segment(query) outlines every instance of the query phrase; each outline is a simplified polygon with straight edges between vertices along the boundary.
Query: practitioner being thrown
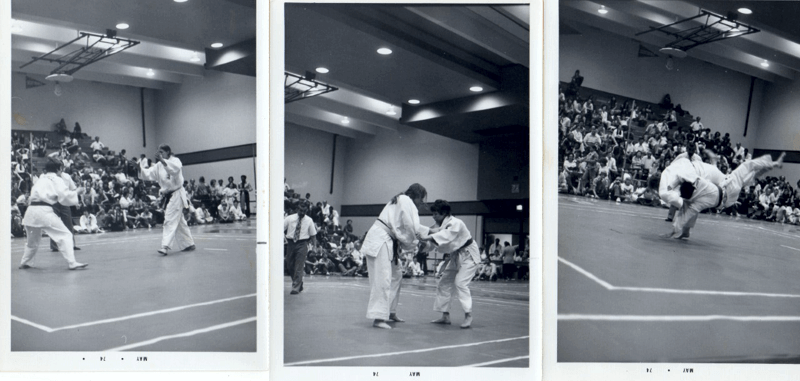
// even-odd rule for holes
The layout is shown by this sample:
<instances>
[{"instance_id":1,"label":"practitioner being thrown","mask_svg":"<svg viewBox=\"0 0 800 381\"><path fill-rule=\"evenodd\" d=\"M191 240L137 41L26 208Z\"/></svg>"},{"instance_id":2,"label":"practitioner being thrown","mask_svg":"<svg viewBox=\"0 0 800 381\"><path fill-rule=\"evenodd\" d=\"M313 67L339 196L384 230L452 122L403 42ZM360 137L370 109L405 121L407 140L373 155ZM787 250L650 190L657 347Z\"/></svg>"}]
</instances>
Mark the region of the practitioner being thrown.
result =
<instances>
[{"instance_id":1,"label":"practitioner being thrown","mask_svg":"<svg viewBox=\"0 0 800 381\"><path fill-rule=\"evenodd\" d=\"M742 189L748 186L757 178L774 168L781 168L786 152L782 152L777 160L773 161L769 154L742 163L732 173L725 175L723 180L719 183L715 183L716 176L711 176L710 180L696 174L683 177L684 182L680 186L680 191L683 202L675 217L673 224L673 230L670 236L677 239L689 237L691 228L695 225L697 217L701 211L707 208L723 209L735 205Z\"/></svg>"},{"instance_id":2,"label":"practitioner being thrown","mask_svg":"<svg viewBox=\"0 0 800 381\"><path fill-rule=\"evenodd\" d=\"M73 270L86 268L88 264L77 262L74 255L73 242L73 235L54 210L55 203L67 206L78 205L78 195L84 193L84 187L79 187L74 190L70 190L65 182L60 176L63 164L59 161L48 161L45 165L45 172L33 186L31 190L30 204L22 221L26 231L27 239L26 245L19 269L26 269L33 268L30 263L37 253L43 230L55 242L59 250L68 263L69 269Z\"/></svg>"},{"instance_id":3,"label":"practitioner being thrown","mask_svg":"<svg viewBox=\"0 0 800 381\"><path fill-rule=\"evenodd\" d=\"M140 162L140 179L150 181L157 181L160 187L160 192L162 196L162 207L164 211L164 218L161 248L157 252L166 256L169 250L174 249L185 251L195 250L194 242L186 220L183 215L183 209L188 207L188 197L183 187L182 162L172 154L171 148L165 144L161 144L158 148L155 165L147 168L145 159Z\"/></svg>"},{"instance_id":4,"label":"practitioner being thrown","mask_svg":"<svg viewBox=\"0 0 800 381\"><path fill-rule=\"evenodd\" d=\"M384 207L377 220L368 231L362 246L361 252L366 256L371 290L366 318L374 319L373 326L377 328L392 329L385 321L404 322L397 316L396 311L399 300L402 272L399 260L400 253L416 252L418 243L418 236L426 231L425 227L420 227L418 209L423 206L427 193L424 186L414 183L406 191L392 198L390 202Z\"/></svg>"},{"instance_id":5,"label":"practitioner being thrown","mask_svg":"<svg viewBox=\"0 0 800 381\"><path fill-rule=\"evenodd\" d=\"M422 238L426 241L436 246L438 252L450 254L448 261L443 266L443 274L437 284L437 295L434 304L434 311L442 312L442 317L431 322L435 324L451 324L449 311L451 301L456 295L465 313L465 319L460 328L470 328L472 321L472 301L470 291L468 287L474 276L480 260L479 250L470 233L463 221L451 215L451 208L448 202L440 199L435 201L431 209L436 224L431 230L429 236ZM457 291L454 296L453 292L454 286Z\"/></svg>"}]
</instances>

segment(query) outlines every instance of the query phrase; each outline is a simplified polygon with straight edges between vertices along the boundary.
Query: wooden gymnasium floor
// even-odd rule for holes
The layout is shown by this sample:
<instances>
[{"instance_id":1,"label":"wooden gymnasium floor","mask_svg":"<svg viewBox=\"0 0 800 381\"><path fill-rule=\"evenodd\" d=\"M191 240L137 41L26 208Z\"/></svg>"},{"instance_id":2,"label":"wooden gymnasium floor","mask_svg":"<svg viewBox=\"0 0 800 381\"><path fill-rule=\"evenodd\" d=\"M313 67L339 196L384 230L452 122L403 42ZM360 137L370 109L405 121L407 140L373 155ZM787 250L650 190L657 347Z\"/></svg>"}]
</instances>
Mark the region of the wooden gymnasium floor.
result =
<instances>
[{"instance_id":1,"label":"wooden gymnasium floor","mask_svg":"<svg viewBox=\"0 0 800 381\"><path fill-rule=\"evenodd\" d=\"M470 284L473 301L473 323L471 329L460 329L464 316L460 305L456 300L451 306L452 325L437 325L429 323L442 315L432 310L437 280L432 276L403 280L397 314L407 322L390 324L395 329L387 330L373 328L371 319L365 317L370 288L368 278L314 275L304 277L304 291L298 295L290 295L291 278L284 276L284 366L447 366L529 367L529 281L475 281Z\"/></svg>"},{"instance_id":2,"label":"wooden gymnasium floor","mask_svg":"<svg viewBox=\"0 0 800 381\"><path fill-rule=\"evenodd\" d=\"M797 226L738 219L728 216L701 214L689 240L676 240L659 236L671 230L671 223L664 221L668 209L625 204L619 205L608 201L561 195L559 199L558 282L558 362L725 362L800 363L800 233Z\"/></svg>"},{"instance_id":3,"label":"wooden gymnasium floor","mask_svg":"<svg viewBox=\"0 0 800 381\"><path fill-rule=\"evenodd\" d=\"M37 268L25 270L17 269L23 253L25 238L12 238L11 251L11 351L101 351L256 352L256 250L255 217L249 221L190 227L198 250L191 252L174 252L165 257L155 252L160 246L162 230L160 224L157 228L76 236L80 251L76 251L76 260L90 264L86 270L69 271L62 256L49 250L49 240L44 236L34 264Z\"/></svg>"}]
</instances>

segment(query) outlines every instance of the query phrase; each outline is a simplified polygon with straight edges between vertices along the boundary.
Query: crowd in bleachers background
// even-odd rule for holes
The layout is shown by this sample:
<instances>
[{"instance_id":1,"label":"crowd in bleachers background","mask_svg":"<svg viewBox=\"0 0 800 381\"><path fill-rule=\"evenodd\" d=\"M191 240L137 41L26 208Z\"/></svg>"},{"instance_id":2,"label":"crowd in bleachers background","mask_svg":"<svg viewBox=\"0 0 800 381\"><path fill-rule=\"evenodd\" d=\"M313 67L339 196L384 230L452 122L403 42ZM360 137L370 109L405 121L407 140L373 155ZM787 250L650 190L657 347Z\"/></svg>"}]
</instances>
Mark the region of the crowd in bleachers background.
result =
<instances>
[{"instance_id":1,"label":"crowd in bleachers background","mask_svg":"<svg viewBox=\"0 0 800 381\"><path fill-rule=\"evenodd\" d=\"M106 230L117 231L141 228L151 228L164 222L158 183L139 179L138 174L141 160L148 166L155 162L143 154L139 157L128 158L124 148L117 152L104 145L99 136L91 139L77 122L71 132L62 118L51 131L12 131L12 236L21 237L25 234L21 221L29 202L30 190L41 174L40 170L49 159L63 162L64 172L70 175L76 186L83 186L87 192L80 196L78 205L71 207L74 224L78 232L102 232ZM243 175L237 184L231 175L226 185L222 179L212 180L208 186L202 176L197 183L193 178L184 182L184 188L191 201L189 209L185 209L185 216L189 225L241 221L250 217L250 194L254 189ZM97 229L81 225L81 218L85 213L87 220L96 221Z\"/></svg>"},{"instance_id":2,"label":"crowd in bleachers background","mask_svg":"<svg viewBox=\"0 0 800 381\"><path fill-rule=\"evenodd\" d=\"M284 217L294 214L302 207L307 211L307 215L313 220L317 231L317 245L310 244L306 262L305 273L311 275L318 274L325 275L337 273L343 276L355 276L368 277L367 261L359 251L367 232L355 233L351 219L341 226L338 211L326 201L313 201L310 192L302 196L294 191L285 180L284 189ZM477 269L474 279L495 281L499 279L512 280L516 273L516 279L529 279L529 245L525 244L525 250L520 250L518 245L512 246L506 242L508 249L504 258L503 247L486 245L480 249L482 262ZM443 263L447 253L441 257L435 256L433 269L427 268L431 249L421 245L416 255L409 254L399 259L404 277L426 277L430 271L436 277L441 276ZM506 267L504 273L502 263L513 263L515 268ZM284 273L288 275L288 267L284 264ZM286 251L284 246L284 257Z\"/></svg>"},{"instance_id":3,"label":"crowd in bleachers background","mask_svg":"<svg viewBox=\"0 0 800 381\"><path fill-rule=\"evenodd\" d=\"M746 160L752 159L750 151L738 142L733 143L729 133L722 134L705 127L700 116L694 116L666 94L659 103L648 103L582 87L583 79L577 71L570 82L559 87L559 192L619 202L629 202L652 206L664 206L658 195L658 180L662 171L681 153L699 154L707 163L709 155L717 155L717 167L727 175ZM718 213L784 223L800 224L800 200L797 193L800 181L796 183L797 189L782 176L778 177L766 176L741 192L737 204Z\"/></svg>"}]
</instances>

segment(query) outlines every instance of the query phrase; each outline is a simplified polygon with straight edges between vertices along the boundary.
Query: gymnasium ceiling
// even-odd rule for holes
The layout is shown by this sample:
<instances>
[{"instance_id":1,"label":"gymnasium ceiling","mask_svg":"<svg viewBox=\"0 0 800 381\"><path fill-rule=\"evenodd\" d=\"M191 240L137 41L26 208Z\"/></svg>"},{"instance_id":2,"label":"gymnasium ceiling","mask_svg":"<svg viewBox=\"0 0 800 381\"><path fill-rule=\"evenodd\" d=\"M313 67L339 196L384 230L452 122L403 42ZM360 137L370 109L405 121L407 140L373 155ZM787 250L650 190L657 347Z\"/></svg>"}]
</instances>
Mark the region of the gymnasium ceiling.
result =
<instances>
[{"instance_id":1,"label":"gymnasium ceiling","mask_svg":"<svg viewBox=\"0 0 800 381\"><path fill-rule=\"evenodd\" d=\"M634 36L653 27L658 27L697 15L702 8L723 16L734 11L739 21L760 29L759 33L732 38L695 47L688 51L688 56L708 62L771 82L782 80L796 80L800 71L800 22L800 1L725 1L713 0L663 1L641 0L581 1L562 0L559 9L561 28L561 38L567 38L570 33L590 33L593 27L638 41L651 50L656 51L673 40L664 34L655 32ZM736 11L742 7L749 8L753 14L741 14ZM606 14L598 13L602 4L609 10ZM769 63L768 68L761 65L765 59ZM660 54L666 61L667 55Z\"/></svg>"},{"instance_id":2,"label":"gymnasium ceiling","mask_svg":"<svg viewBox=\"0 0 800 381\"><path fill-rule=\"evenodd\" d=\"M285 104L286 126L301 125L353 138L372 136L382 129L396 131L402 124L470 143L478 143L488 139L527 140L529 121L529 83L530 9L528 5L459 6L429 5L288 4L285 8L285 71L300 75L310 72L320 81L340 89L334 92ZM393 52L388 55L377 54L378 48L389 48ZM328 73L315 73L318 67L328 68ZM483 87L481 92L470 91L473 86ZM412 98L420 101L417 105L408 104ZM395 115L386 114L393 108ZM346 116L349 124L341 123Z\"/></svg>"},{"instance_id":3,"label":"gymnasium ceiling","mask_svg":"<svg viewBox=\"0 0 800 381\"><path fill-rule=\"evenodd\" d=\"M255 76L256 0L190 0L180 3L170 0L99 0L95 1L77 0L12 0L12 70L30 75L41 81L57 64L40 61L20 69L21 65L77 37L79 31L105 34L107 29L116 29L117 24L123 22L131 25L128 29L116 31L118 37L141 41L138 45L80 69L74 75L75 79L159 89L170 83L181 83L188 77L203 77L207 69L203 66L208 62L208 69L225 71ZM237 52L235 60L221 60L220 55ZM216 42L224 43L222 48L214 49L209 46ZM146 75L149 69L153 70L154 76ZM198 60L190 60L196 52Z\"/></svg>"}]
</instances>

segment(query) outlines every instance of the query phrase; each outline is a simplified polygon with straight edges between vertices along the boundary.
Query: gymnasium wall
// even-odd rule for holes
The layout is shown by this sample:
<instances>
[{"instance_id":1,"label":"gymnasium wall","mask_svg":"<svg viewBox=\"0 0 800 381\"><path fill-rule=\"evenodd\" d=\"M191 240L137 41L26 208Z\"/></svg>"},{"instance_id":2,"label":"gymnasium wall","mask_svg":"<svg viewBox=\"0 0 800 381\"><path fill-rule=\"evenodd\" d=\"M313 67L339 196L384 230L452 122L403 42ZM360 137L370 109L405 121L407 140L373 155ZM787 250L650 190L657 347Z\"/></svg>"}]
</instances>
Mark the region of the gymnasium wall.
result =
<instances>
[{"instance_id":1,"label":"gymnasium wall","mask_svg":"<svg viewBox=\"0 0 800 381\"><path fill-rule=\"evenodd\" d=\"M284 161L286 181L294 191L305 197L305 193L311 193L311 201L318 202L325 200L335 208L341 212L342 198L345 181L345 154L348 138L341 136L337 137L336 156L336 165L334 171L334 181L333 194L330 193L331 173L331 161L333 150L333 134L318 130L292 124L287 124L285 130Z\"/></svg>"},{"instance_id":2,"label":"gymnasium wall","mask_svg":"<svg viewBox=\"0 0 800 381\"><path fill-rule=\"evenodd\" d=\"M246 144L256 142L256 79L253 77L207 70L204 77L188 77L183 84L170 85L155 94L156 112L158 127L156 134L157 142L169 144L174 152L191 152Z\"/></svg>"},{"instance_id":3,"label":"gymnasium wall","mask_svg":"<svg viewBox=\"0 0 800 381\"><path fill-rule=\"evenodd\" d=\"M100 136L102 142L115 152L123 148L127 150L127 158L144 153L150 156L156 151L156 113L155 90L144 90L145 101L146 143L147 147L143 147L142 120L140 88L79 80L61 84L63 93L60 97L54 94L54 83L36 75L30 76L46 84L43 86L26 89L26 74L12 73L11 77L12 95L12 115L11 128L17 130L52 131L55 124L63 117L69 130L73 129L76 121L80 123L82 131L92 136Z\"/></svg>"},{"instance_id":4,"label":"gymnasium wall","mask_svg":"<svg viewBox=\"0 0 800 381\"><path fill-rule=\"evenodd\" d=\"M400 126L396 132L382 129L373 137L348 140L345 156L345 168L344 187L341 201L345 204L382 204L387 202L395 195L406 190L412 183L420 183L427 189L429 202L441 198L450 201L477 201L479 148L477 144L469 144L410 127Z\"/></svg>"},{"instance_id":5,"label":"gymnasium wall","mask_svg":"<svg viewBox=\"0 0 800 381\"><path fill-rule=\"evenodd\" d=\"M796 106L800 100L800 81L793 81L784 80L777 82L769 83L765 86L764 97L761 107L762 109L759 133L755 144L756 148L766 149L800 151L800 109ZM787 163L783 169L776 169L769 173L770 176L785 176L794 186L800 178L800 164Z\"/></svg>"},{"instance_id":6,"label":"gymnasium wall","mask_svg":"<svg viewBox=\"0 0 800 381\"><path fill-rule=\"evenodd\" d=\"M478 175L478 200L506 199L526 199L530 197L529 177L530 169L530 153L529 142L525 140L502 138L488 141L481 144L480 149Z\"/></svg>"},{"instance_id":7,"label":"gymnasium wall","mask_svg":"<svg viewBox=\"0 0 800 381\"><path fill-rule=\"evenodd\" d=\"M733 143L740 142L752 151L761 123L759 123L761 98L764 91L764 82L757 79L747 136L743 137L751 80L749 76L689 57L674 60L674 70L665 69L666 57L648 58L638 58L639 43L629 38L622 37L587 26L578 25L581 35L561 35L559 45L559 80L569 82L575 71L579 69L584 79L583 86L659 104L664 94L669 93L673 102L696 116L700 116L705 127L722 133L729 132Z\"/></svg>"}]
</instances>

